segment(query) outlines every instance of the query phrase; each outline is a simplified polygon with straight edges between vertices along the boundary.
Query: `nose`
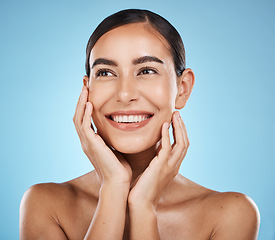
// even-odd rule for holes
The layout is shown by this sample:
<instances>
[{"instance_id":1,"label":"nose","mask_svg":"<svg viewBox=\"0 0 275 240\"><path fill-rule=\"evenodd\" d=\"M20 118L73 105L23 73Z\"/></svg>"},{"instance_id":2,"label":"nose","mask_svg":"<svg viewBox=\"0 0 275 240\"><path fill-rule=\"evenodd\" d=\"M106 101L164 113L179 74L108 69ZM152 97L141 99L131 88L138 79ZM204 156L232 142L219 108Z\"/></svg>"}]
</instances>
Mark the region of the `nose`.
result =
<instances>
[{"instance_id":1,"label":"nose","mask_svg":"<svg viewBox=\"0 0 275 240\"><path fill-rule=\"evenodd\" d=\"M122 77L119 79L119 83L117 87L117 101L122 103L125 104L129 104L134 101L138 100L139 96L138 84L137 83L134 78L128 76L126 77Z\"/></svg>"}]
</instances>

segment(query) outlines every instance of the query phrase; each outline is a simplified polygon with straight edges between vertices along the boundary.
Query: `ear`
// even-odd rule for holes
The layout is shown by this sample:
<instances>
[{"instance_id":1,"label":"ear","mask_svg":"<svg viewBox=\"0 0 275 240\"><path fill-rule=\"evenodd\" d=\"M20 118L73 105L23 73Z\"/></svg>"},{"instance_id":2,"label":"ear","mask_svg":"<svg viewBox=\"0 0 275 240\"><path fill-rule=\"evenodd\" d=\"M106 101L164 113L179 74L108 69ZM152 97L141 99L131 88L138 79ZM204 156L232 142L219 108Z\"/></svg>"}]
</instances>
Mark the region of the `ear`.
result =
<instances>
[{"instance_id":1,"label":"ear","mask_svg":"<svg viewBox=\"0 0 275 240\"><path fill-rule=\"evenodd\" d=\"M89 78L86 74L83 78L83 85L87 87L88 89L89 87Z\"/></svg>"},{"instance_id":2,"label":"ear","mask_svg":"<svg viewBox=\"0 0 275 240\"><path fill-rule=\"evenodd\" d=\"M177 81L178 87L178 91L175 103L175 108L178 109L182 109L185 105L190 96L191 93L195 82L195 77L193 71L189 68L187 69L185 69L181 76L178 77Z\"/></svg>"}]
</instances>

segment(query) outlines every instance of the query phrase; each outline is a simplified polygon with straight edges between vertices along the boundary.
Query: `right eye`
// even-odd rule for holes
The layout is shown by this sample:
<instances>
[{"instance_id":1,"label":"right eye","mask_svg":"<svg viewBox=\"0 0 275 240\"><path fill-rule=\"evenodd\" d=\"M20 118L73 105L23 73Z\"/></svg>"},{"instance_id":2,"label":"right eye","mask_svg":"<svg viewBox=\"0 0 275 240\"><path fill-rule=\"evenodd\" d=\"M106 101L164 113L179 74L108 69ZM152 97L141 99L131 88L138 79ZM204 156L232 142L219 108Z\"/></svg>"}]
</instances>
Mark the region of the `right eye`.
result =
<instances>
[{"instance_id":1,"label":"right eye","mask_svg":"<svg viewBox=\"0 0 275 240\"><path fill-rule=\"evenodd\" d=\"M107 69L101 69L97 71L95 75L97 77L105 77L116 76L114 73Z\"/></svg>"}]
</instances>

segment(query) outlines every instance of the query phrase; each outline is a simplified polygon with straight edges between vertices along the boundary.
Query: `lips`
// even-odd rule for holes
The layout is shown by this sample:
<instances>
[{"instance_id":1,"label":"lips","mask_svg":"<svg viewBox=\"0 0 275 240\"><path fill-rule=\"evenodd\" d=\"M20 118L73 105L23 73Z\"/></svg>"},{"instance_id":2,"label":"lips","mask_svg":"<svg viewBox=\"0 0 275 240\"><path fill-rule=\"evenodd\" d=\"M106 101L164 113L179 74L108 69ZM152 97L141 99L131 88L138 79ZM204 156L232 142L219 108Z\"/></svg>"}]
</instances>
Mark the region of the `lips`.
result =
<instances>
[{"instance_id":1,"label":"lips","mask_svg":"<svg viewBox=\"0 0 275 240\"><path fill-rule=\"evenodd\" d=\"M106 115L106 117L108 121L112 126L121 130L134 130L138 128L140 128L148 124L154 114L150 112L138 111L117 111L119 112L114 112Z\"/></svg>"}]
</instances>

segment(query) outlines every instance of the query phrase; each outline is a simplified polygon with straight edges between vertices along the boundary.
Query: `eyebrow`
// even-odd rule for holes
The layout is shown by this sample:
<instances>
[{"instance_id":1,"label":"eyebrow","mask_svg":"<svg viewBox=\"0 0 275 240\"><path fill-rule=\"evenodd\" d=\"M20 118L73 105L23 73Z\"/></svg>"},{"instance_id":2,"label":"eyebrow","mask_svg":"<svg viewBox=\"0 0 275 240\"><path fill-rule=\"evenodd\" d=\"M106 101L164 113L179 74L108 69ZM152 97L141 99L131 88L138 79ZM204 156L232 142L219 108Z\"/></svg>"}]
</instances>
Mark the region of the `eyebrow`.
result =
<instances>
[{"instance_id":1,"label":"eyebrow","mask_svg":"<svg viewBox=\"0 0 275 240\"><path fill-rule=\"evenodd\" d=\"M94 66L102 64L107 65L114 66L118 66L118 65L115 61L103 58L97 58L92 65L92 66L91 68L95 67Z\"/></svg>"},{"instance_id":2,"label":"eyebrow","mask_svg":"<svg viewBox=\"0 0 275 240\"><path fill-rule=\"evenodd\" d=\"M136 65L148 62L155 62L159 63L164 64L164 62L158 58L154 56L150 56L146 55L133 60L132 62L135 66ZM109 59L103 58L97 58L93 63L91 68L93 68L97 65L103 64L104 65L114 66L118 66L117 62L114 61Z\"/></svg>"},{"instance_id":3,"label":"eyebrow","mask_svg":"<svg viewBox=\"0 0 275 240\"><path fill-rule=\"evenodd\" d=\"M144 56L133 60L133 64L135 65L140 64L147 62L155 62L159 63L164 64L164 62L158 58L154 56Z\"/></svg>"}]
</instances>

